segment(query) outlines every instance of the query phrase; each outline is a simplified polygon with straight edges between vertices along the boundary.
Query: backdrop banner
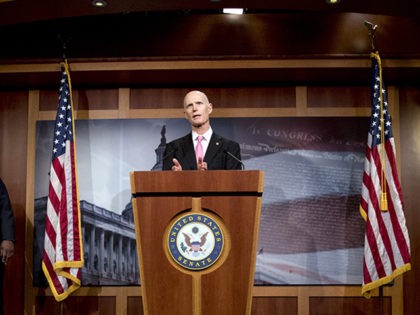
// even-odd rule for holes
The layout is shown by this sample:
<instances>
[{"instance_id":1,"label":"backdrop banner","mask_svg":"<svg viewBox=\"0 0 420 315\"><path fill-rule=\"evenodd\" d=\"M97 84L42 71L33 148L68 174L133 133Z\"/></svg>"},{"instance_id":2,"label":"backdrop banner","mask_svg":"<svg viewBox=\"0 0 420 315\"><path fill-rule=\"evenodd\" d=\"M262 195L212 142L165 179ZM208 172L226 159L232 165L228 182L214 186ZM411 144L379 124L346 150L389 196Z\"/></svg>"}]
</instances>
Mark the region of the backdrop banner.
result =
<instances>
[{"instance_id":1,"label":"backdrop banner","mask_svg":"<svg viewBox=\"0 0 420 315\"><path fill-rule=\"evenodd\" d=\"M215 132L240 143L243 162L247 170L257 169L265 172L265 180L255 278L255 285L360 285L362 281L362 268L364 237L364 222L359 213L359 207L368 121L367 117L330 117L326 118L284 117L280 118L212 118L212 127ZM111 120L76 120L76 130L78 137L78 172L85 265L82 270L82 286L131 285L140 285L130 190L129 171L161 170L163 153L166 143L189 132L188 122L184 119L135 119ZM46 286L41 267L44 235L52 136L54 127L52 121L39 121L37 127L35 196L34 263L34 286Z\"/></svg>"}]
</instances>

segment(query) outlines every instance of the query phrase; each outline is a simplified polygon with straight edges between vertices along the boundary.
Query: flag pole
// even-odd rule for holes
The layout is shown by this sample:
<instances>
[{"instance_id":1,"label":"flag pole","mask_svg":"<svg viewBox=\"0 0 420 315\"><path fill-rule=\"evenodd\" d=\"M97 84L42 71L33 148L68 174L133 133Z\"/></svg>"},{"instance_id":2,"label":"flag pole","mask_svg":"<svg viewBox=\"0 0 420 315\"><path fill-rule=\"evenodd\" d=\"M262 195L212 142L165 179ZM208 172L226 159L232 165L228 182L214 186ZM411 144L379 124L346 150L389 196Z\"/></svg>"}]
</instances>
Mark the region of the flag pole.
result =
<instances>
[{"instance_id":1,"label":"flag pole","mask_svg":"<svg viewBox=\"0 0 420 315\"><path fill-rule=\"evenodd\" d=\"M72 37L67 38L63 38L61 35L57 35L57 36L61 43L62 53L62 59L65 60L66 60L67 56L66 57L67 49L67 44L70 42L71 38Z\"/></svg>"}]
</instances>

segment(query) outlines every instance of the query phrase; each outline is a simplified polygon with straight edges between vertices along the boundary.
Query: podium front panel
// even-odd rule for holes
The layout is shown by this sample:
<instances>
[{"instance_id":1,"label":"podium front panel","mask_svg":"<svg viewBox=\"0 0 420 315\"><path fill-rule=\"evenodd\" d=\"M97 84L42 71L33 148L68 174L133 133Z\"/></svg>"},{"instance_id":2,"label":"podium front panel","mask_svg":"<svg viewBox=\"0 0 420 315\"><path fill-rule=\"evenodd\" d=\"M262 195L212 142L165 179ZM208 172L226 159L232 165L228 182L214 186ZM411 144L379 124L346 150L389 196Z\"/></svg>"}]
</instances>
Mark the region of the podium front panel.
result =
<instances>
[{"instance_id":1,"label":"podium front panel","mask_svg":"<svg viewBox=\"0 0 420 315\"><path fill-rule=\"evenodd\" d=\"M225 171L203 172L197 171L185 172L172 172L135 172L131 174L133 201L133 213L135 222L141 279L144 313L156 315L167 314L212 314L225 315L238 314L250 314L260 215L263 173L258 171ZM223 231L223 252L217 261L209 263L209 267L202 267L197 261L198 270L192 269L196 265L174 261L167 244L174 235L170 235L170 230L176 220L183 217L185 222L192 218L210 217L210 227L220 226ZM197 256L207 249L196 245L187 246L189 237L182 239L186 234L175 235L181 238L183 251L197 251ZM252 179L253 184L243 183ZM204 190L199 192L197 185ZM180 176L176 173L185 173Z\"/></svg>"}]
</instances>

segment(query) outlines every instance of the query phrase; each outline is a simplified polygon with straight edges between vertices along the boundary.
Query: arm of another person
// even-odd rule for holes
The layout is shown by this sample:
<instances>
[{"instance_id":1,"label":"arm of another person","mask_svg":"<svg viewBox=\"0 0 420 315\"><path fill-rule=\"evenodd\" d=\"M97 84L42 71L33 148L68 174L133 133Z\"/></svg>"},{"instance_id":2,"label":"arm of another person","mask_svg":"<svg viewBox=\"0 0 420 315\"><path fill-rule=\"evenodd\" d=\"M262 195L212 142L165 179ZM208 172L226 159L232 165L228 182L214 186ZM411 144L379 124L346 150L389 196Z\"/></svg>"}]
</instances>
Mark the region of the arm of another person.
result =
<instances>
[{"instance_id":1,"label":"arm of another person","mask_svg":"<svg viewBox=\"0 0 420 315\"><path fill-rule=\"evenodd\" d=\"M0 254L4 263L12 256L14 251L15 231L14 218L10 200L6 187L0 179Z\"/></svg>"}]
</instances>

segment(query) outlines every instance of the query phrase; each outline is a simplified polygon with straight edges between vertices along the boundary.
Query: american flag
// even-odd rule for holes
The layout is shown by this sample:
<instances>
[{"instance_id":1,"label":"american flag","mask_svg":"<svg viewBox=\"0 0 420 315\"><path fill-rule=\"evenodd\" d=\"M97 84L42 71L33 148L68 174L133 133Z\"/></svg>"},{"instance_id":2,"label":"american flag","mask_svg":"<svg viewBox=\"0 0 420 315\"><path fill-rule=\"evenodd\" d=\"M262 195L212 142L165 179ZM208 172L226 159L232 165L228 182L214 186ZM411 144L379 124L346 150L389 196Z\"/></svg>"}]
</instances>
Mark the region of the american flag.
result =
<instances>
[{"instance_id":1,"label":"american flag","mask_svg":"<svg viewBox=\"0 0 420 315\"><path fill-rule=\"evenodd\" d=\"M61 77L57 113L55 123L52 158L50 172L50 177L43 256L42 263L43 270L56 301L62 301L81 286L81 269L83 265L83 252L79 203L76 170L76 152L71 89L71 85L67 61L61 63Z\"/></svg>"},{"instance_id":2,"label":"american flag","mask_svg":"<svg viewBox=\"0 0 420 315\"><path fill-rule=\"evenodd\" d=\"M361 196L360 212L366 223L363 269L363 277L362 294L366 297L370 297L372 290L390 282L399 275L410 269L410 243L403 210L403 201L400 183L398 178L395 154L395 144L392 129L391 118L388 108L386 90L382 78L381 60L378 52L371 54L372 64L372 108L366 153Z\"/></svg>"}]
</instances>

